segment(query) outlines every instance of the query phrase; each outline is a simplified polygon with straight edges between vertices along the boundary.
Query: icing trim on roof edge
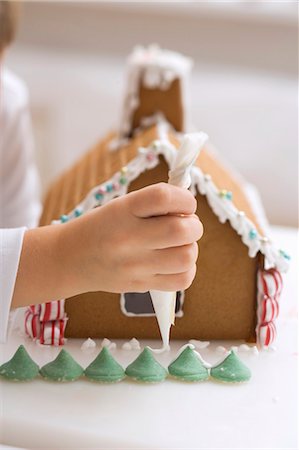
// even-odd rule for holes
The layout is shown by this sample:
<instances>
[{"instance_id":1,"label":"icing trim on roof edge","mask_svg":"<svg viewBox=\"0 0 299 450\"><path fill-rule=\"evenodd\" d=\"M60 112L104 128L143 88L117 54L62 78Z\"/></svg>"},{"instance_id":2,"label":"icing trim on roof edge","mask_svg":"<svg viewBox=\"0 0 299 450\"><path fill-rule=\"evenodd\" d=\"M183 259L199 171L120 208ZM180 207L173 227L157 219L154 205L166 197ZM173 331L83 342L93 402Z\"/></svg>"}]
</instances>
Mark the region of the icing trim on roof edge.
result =
<instances>
[{"instance_id":1,"label":"icing trim on roof edge","mask_svg":"<svg viewBox=\"0 0 299 450\"><path fill-rule=\"evenodd\" d=\"M214 183L210 175L202 172L198 166L192 168L190 175L192 180L191 191L194 195L198 192L206 197L210 207L221 223L229 222L232 227L241 238L242 242L248 247L248 251L249 257L254 258L260 251L265 257L265 261L264 266L266 270L274 267L283 272L287 272L289 265L288 256L285 252L278 250L268 238L260 235L252 221L242 211L238 210L234 204L232 199L226 191L218 189ZM160 121L157 126L158 132L160 139L154 141L147 147L138 147L139 154L128 163L126 167L117 172L107 181L91 189L85 198L70 212L66 215L61 216L60 220L55 220L51 222L55 224L69 221L94 208L107 203L114 198L124 195L128 192L128 185L146 171L155 168L159 163L159 155L164 157L170 169L172 168L175 160L177 150L173 144L169 141L168 136L169 124L164 121ZM179 134L176 135L181 139Z\"/></svg>"}]
</instances>

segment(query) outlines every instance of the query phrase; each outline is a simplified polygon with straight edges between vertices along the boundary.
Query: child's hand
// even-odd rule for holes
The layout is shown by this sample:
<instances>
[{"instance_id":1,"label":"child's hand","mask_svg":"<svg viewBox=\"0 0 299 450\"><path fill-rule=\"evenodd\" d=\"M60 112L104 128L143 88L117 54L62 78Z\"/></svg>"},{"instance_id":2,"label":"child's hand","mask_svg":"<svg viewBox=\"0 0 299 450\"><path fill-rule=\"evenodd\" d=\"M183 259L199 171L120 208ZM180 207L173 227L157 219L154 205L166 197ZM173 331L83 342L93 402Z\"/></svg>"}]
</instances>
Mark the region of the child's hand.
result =
<instances>
[{"instance_id":1,"label":"child's hand","mask_svg":"<svg viewBox=\"0 0 299 450\"><path fill-rule=\"evenodd\" d=\"M196 272L196 261L198 254L197 240L202 236L203 228L196 214L196 200L190 192L161 182L114 200L68 223L40 228L26 232L22 252L12 306L19 306L73 296L80 293L89 291L128 292L142 292L152 289L170 291L182 290L188 288L192 282Z\"/></svg>"},{"instance_id":2,"label":"child's hand","mask_svg":"<svg viewBox=\"0 0 299 450\"><path fill-rule=\"evenodd\" d=\"M131 193L123 197L114 200L65 226L63 241L69 245L69 250L65 250L70 257L67 265L73 272L73 282L81 292L99 290L113 292L138 292L153 289L169 291L175 291L188 288L192 282L196 272L196 261L198 254L198 246L196 242L202 236L203 228L201 223L195 214L196 208L196 200L190 192L164 183L159 183Z\"/></svg>"}]
</instances>

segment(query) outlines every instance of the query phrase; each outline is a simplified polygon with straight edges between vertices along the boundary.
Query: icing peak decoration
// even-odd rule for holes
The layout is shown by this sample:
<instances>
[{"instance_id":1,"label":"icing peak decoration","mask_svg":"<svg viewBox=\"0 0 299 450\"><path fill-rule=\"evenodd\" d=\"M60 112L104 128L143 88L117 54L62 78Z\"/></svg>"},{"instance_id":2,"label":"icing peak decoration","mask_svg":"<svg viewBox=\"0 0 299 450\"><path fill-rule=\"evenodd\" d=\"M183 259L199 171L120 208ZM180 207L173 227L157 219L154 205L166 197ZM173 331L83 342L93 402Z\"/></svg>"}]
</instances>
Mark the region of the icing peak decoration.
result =
<instances>
[{"instance_id":1,"label":"icing peak decoration","mask_svg":"<svg viewBox=\"0 0 299 450\"><path fill-rule=\"evenodd\" d=\"M203 381L209 379L209 374L208 370L203 363L200 358L189 344L179 355L168 367L169 374L176 378L186 381Z\"/></svg>"},{"instance_id":2,"label":"icing peak decoration","mask_svg":"<svg viewBox=\"0 0 299 450\"><path fill-rule=\"evenodd\" d=\"M5 378L14 381L28 381L34 379L38 375L39 371L39 367L32 359L28 353L23 345L21 344L11 359L0 367L0 375Z\"/></svg>"},{"instance_id":3,"label":"icing peak decoration","mask_svg":"<svg viewBox=\"0 0 299 450\"><path fill-rule=\"evenodd\" d=\"M40 374L45 378L49 380L61 382L75 381L76 380L83 375L84 370L73 358L66 350L62 349L58 355L55 360L43 366L40 370Z\"/></svg>"},{"instance_id":4,"label":"icing peak decoration","mask_svg":"<svg viewBox=\"0 0 299 450\"><path fill-rule=\"evenodd\" d=\"M239 358L234 351L230 351L222 362L211 368L210 374L212 378L218 381L232 383L237 383L249 381L251 377L251 373L249 369Z\"/></svg>"},{"instance_id":5,"label":"icing peak decoration","mask_svg":"<svg viewBox=\"0 0 299 450\"><path fill-rule=\"evenodd\" d=\"M103 347L103 348L99 354L95 359L85 370L85 376L93 381L106 382L108 383L121 381L125 376L124 370L120 364L114 359L107 347Z\"/></svg>"},{"instance_id":6,"label":"icing peak decoration","mask_svg":"<svg viewBox=\"0 0 299 450\"><path fill-rule=\"evenodd\" d=\"M167 371L154 357L151 351L148 347L145 347L141 354L127 367L125 372L127 376L141 382L160 382L164 380L167 375Z\"/></svg>"},{"instance_id":7,"label":"icing peak decoration","mask_svg":"<svg viewBox=\"0 0 299 450\"><path fill-rule=\"evenodd\" d=\"M202 132L200 133L194 133L186 134L183 139L180 147L177 152L176 157L169 173L169 183L176 186L186 189L190 187L192 180L190 175L192 167L196 160L202 147L207 142L208 136ZM174 325L175 315L176 292L166 292L154 290L150 290L150 294L160 330L163 344L162 351L169 349L169 336L171 325Z\"/></svg>"}]
</instances>

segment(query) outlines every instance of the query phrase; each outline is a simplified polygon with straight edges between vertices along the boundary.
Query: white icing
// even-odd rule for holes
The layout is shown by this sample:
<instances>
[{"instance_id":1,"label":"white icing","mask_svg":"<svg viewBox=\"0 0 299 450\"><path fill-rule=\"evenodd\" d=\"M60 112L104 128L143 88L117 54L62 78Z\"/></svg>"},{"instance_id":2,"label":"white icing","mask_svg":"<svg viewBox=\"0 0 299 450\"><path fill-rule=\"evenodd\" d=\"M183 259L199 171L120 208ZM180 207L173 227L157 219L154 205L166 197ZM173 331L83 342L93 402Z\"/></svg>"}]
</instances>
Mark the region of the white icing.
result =
<instances>
[{"instance_id":1,"label":"white icing","mask_svg":"<svg viewBox=\"0 0 299 450\"><path fill-rule=\"evenodd\" d=\"M96 345L95 341L90 338L86 339L81 346L81 350L85 353L91 353L96 350Z\"/></svg>"},{"instance_id":2,"label":"white icing","mask_svg":"<svg viewBox=\"0 0 299 450\"><path fill-rule=\"evenodd\" d=\"M182 99L182 103L186 103L187 84L187 80L192 64L192 60L178 53L161 49L155 45L151 45L147 48L139 46L134 49L128 59L127 68L127 84L120 130L120 136L127 136L131 131L133 115L139 104L139 90L140 84L150 89L156 89L167 90L175 79L179 79L181 83Z\"/></svg>"},{"instance_id":3,"label":"white icing","mask_svg":"<svg viewBox=\"0 0 299 450\"><path fill-rule=\"evenodd\" d=\"M251 347L246 344L243 344L239 346L239 351L242 352L249 352L251 349Z\"/></svg>"},{"instance_id":4,"label":"white icing","mask_svg":"<svg viewBox=\"0 0 299 450\"><path fill-rule=\"evenodd\" d=\"M162 350L169 350L169 336L171 325L174 324L175 309L176 297L176 292L165 292L154 290L150 290L150 293L154 309L157 319L158 323L163 344Z\"/></svg>"},{"instance_id":5,"label":"white icing","mask_svg":"<svg viewBox=\"0 0 299 450\"><path fill-rule=\"evenodd\" d=\"M129 342L125 342L122 346L122 349L125 350L130 350L128 351L132 350L132 347L130 343Z\"/></svg>"},{"instance_id":6,"label":"white icing","mask_svg":"<svg viewBox=\"0 0 299 450\"><path fill-rule=\"evenodd\" d=\"M127 350L140 350L140 345L139 341L135 338L132 338L129 342L125 342L122 346L122 349Z\"/></svg>"},{"instance_id":7,"label":"white icing","mask_svg":"<svg viewBox=\"0 0 299 450\"><path fill-rule=\"evenodd\" d=\"M190 341L189 339L189 342L190 344L195 346L195 348L202 349L207 348L210 344L210 342L208 341L203 341L191 339Z\"/></svg>"},{"instance_id":8,"label":"white icing","mask_svg":"<svg viewBox=\"0 0 299 450\"><path fill-rule=\"evenodd\" d=\"M201 149L206 142L208 138L205 133L192 133L184 136L180 147L176 153L176 156L171 165L170 164L169 178L168 182L173 185L186 189L188 189L192 181L190 174L192 165L195 163ZM175 315L176 292L166 292L154 290L150 290L150 294L157 319L162 339L163 345L162 349L169 350L169 337L171 325L174 325Z\"/></svg>"},{"instance_id":9,"label":"white icing","mask_svg":"<svg viewBox=\"0 0 299 450\"><path fill-rule=\"evenodd\" d=\"M111 345L111 341L107 338L104 338L101 343L101 347L109 347Z\"/></svg>"},{"instance_id":10,"label":"white icing","mask_svg":"<svg viewBox=\"0 0 299 450\"><path fill-rule=\"evenodd\" d=\"M253 346L251 350L254 355L257 356L259 355L259 351L257 347L258 346Z\"/></svg>"},{"instance_id":11,"label":"white icing","mask_svg":"<svg viewBox=\"0 0 299 450\"><path fill-rule=\"evenodd\" d=\"M238 346L232 346L231 349L233 351L236 353L238 353L239 349Z\"/></svg>"},{"instance_id":12,"label":"white icing","mask_svg":"<svg viewBox=\"0 0 299 450\"><path fill-rule=\"evenodd\" d=\"M132 349L136 350L140 350L140 345L139 341L136 338L132 338L130 341L130 342Z\"/></svg>"},{"instance_id":13,"label":"white icing","mask_svg":"<svg viewBox=\"0 0 299 450\"><path fill-rule=\"evenodd\" d=\"M101 343L101 348L102 348L106 347L107 349L112 350L117 348L117 346L115 342L111 342L108 338L104 338Z\"/></svg>"},{"instance_id":14,"label":"white icing","mask_svg":"<svg viewBox=\"0 0 299 450\"><path fill-rule=\"evenodd\" d=\"M222 353L226 353L227 351L227 349L225 347L221 346L217 346L216 349L217 352Z\"/></svg>"}]
</instances>

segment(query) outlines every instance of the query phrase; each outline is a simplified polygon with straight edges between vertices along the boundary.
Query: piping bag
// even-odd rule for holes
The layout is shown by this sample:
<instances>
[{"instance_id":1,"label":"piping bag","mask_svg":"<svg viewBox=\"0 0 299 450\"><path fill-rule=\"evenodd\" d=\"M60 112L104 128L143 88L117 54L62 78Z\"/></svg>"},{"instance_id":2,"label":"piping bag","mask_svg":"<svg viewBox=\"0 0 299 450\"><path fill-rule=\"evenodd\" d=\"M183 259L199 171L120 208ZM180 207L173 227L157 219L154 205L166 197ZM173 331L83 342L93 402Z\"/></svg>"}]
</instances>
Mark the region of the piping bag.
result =
<instances>
[{"instance_id":1,"label":"piping bag","mask_svg":"<svg viewBox=\"0 0 299 450\"><path fill-rule=\"evenodd\" d=\"M177 152L173 165L168 174L169 178L167 183L186 189L190 188L191 183L191 168L196 161L201 149L206 142L208 137L205 133L201 132L199 133L191 133L187 134L183 137L181 145ZM170 349L169 342L169 338L171 325L174 325L175 319L176 292L170 292L154 290L149 290L153 306L159 327L163 345L161 349L151 349L156 352L163 352Z\"/></svg>"}]
</instances>

